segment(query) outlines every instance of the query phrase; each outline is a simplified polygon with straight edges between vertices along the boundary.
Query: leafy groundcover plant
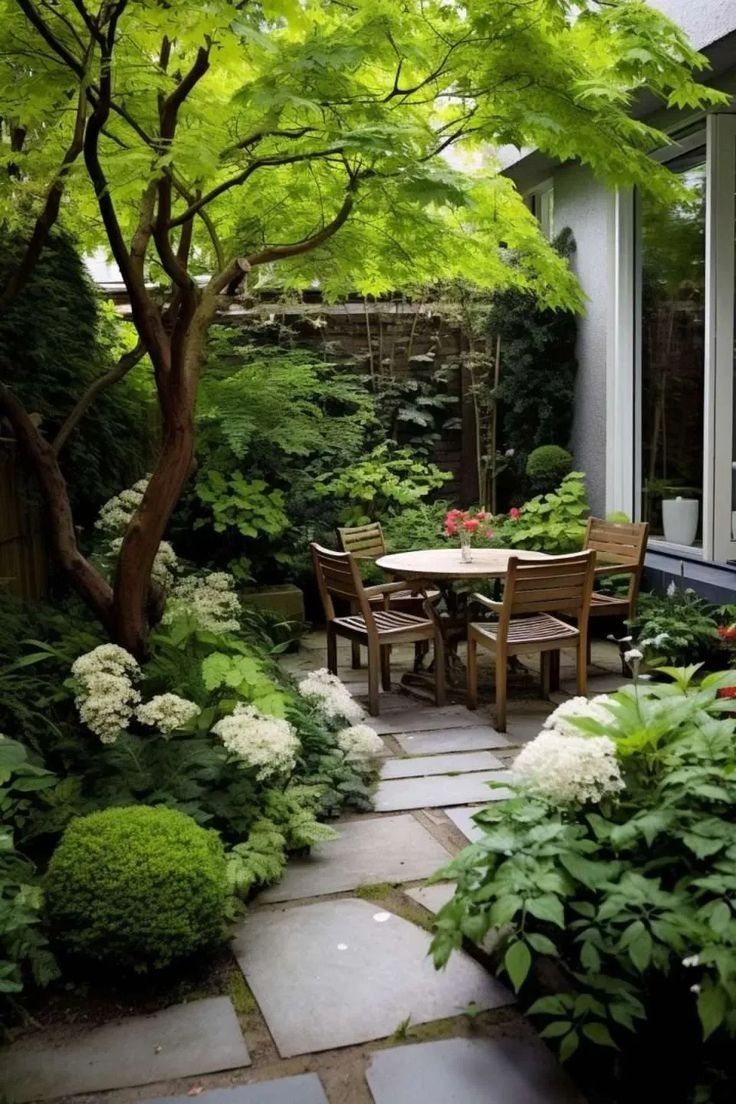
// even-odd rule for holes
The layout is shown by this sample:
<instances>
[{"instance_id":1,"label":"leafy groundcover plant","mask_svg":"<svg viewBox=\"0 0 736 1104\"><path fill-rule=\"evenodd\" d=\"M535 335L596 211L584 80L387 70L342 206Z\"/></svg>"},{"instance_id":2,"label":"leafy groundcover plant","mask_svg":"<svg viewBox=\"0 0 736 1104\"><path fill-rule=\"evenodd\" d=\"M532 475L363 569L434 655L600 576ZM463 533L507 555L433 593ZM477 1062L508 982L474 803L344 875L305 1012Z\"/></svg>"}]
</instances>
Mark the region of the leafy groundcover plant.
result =
<instances>
[{"instance_id":1,"label":"leafy groundcover plant","mask_svg":"<svg viewBox=\"0 0 736 1104\"><path fill-rule=\"evenodd\" d=\"M736 1021L736 720L730 711L734 703L719 692L736 684L736 672L711 674L696 682L697 667L667 670L667 683L636 682L608 697L572 700L552 714L543 733L523 749L516 762L512 798L492 804L475 816L482 836L436 876L457 881L455 897L439 912L432 951L438 968L465 939L482 944L492 928L498 933L495 955L499 972L509 981L545 1037L558 1046L560 1057L582 1068L594 1048L597 1087L610 1078L611 1090L604 1100L656 1099L696 1102L732 1099Z\"/></svg>"}]
</instances>

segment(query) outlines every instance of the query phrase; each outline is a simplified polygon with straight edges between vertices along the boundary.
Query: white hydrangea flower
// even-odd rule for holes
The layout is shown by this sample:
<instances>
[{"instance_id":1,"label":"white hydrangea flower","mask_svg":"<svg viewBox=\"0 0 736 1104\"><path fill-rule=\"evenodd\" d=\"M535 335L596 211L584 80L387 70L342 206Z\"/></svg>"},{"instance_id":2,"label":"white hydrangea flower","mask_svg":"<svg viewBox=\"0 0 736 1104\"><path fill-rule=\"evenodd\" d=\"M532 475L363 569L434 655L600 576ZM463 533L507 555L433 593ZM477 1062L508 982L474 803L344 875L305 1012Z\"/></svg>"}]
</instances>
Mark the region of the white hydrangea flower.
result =
<instances>
[{"instance_id":1,"label":"white hydrangea flower","mask_svg":"<svg viewBox=\"0 0 736 1104\"><path fill-rule=\"evenodd\" d=\"M182 613L189 613L203 630L215 632L237 632L240 628L240 603L235 589L236 585L234 577L224 572L213 572L201 577L192 575L182 579L174 586L164 614L164 623L169 623Z\"/></svg>"},{"instance_id":2,"label":"white hydrangea flower","mask_svg":"<svg viewBox=\"0 0 736 1104\"><path fill-rule=\"evenodd\" d=\"M514 763L513 772L516 780L559 804L598 802L605 796L613 796L624 788L614 742L607 737L587 737L580 735L564 735L558 731L544 731L523 748Z\"/></svg>"},{"instance_id":3,"label":"white hydrangea flower","mask_svg":"<svg viewBox=\"0 0 736 1104\"><path fill-rule=\"evenodd\" d=\"M106 744L114 743L122 731L127 728L140 697L132 682L140 676L140 668L134 657L124 649L114 644L104 644L79 657L72 666L72 673L79 685L75 702L81 721Z\"/></svg>"},{"instance_id":4,"label":"white hydrangea flower","mask_svg":"<svg viewBox=\"0 0 736 1104\"><path fill-rule=\"evenodd\" d=\"M677 585L673 579L669 584L666 592L668 597L671 598L675 597L677 590Z\"/></svg>"},{"instance_id":5,"label":"white hydrangea flower","mask_svg":"<svg viewBox=\"0 0 736 1104\"><path fill-rule=\"evenodd\" d=\"M611 711L605 706L612 700L608 695L598 695L591 699L581 696L577 696L566 700L557 707L546 719L543 724L543 729L552 729L566 736L577 736L581 734L581 730L569 720L578 717L594 720L602 724L611 724L613 719Z\"/></svg>"},{"instance_id":6,"label":"white hydrangea flower","mask_svg":"<svg viewBox=\"0 0 736 1104\"><path fill-rule=\"evenodd\" d=\"M325 667L310 673L298 683L298 691L305 700L318 708L328 720L345 720L353 724L360 722L364 716L364 711L351 695L337 676L330 673Z\"/></svg>"},{"instance_id":7,"label":"white hydrangea flower","mask_svg":"<svg viewBox=\"0 0 736 1104\"><path fill-rule=\"evenodd\" d=\"M136 678L140 676L140 668L135 658L128 652L120 646L112 643L108 643L96 647L91 651L78 657L71 666L72 674L77 678L81 679L100 672L115 674L127 673Z\"/></svg>"},{"instance_id":8,"label":"white hydrangea flower","mask_svg":"<svg viewBox=\"0 0 736 1104\"><path fill-rule=\"evenodd\" d=\"M167 734L175 731L183 727L193 720L201 712L200 708L196 703L172 693L164 693L153 697L150 701L139 706L136 711L136 717L142 723L148 726L156 728L161 732Z\"/></svg>"},{"instance_id":9,"label":"white hydrangea flower","mask_svg":"<svg viewBox=\"0 0 736 1104\"><path fill-rule=\"evenodd\" d=\"M151 477L148 475L106 502L100 510L95 527L111 537L120 536L124 533L140 504Z\"/></svg>"},{"instance_id":10,"label":"white hydrangea flower","mask_svg":"<svg viewBox=\"0 0 736 1104\"><path fill-rule=\"evenodd\" d=\"M337 735L337 743L348 759L354 759L358 760L374 758L384 750L384 744L374 729L364 723L342 729Z\"/></svg>"},{"instance_id":11,"label":"white hydrangea flower","mask_svg":"<svg viewBox=\"0 0 736 1104\"><path fill-rule=\"evenodd\" d=\"M275 775L289 774L293 771L300 745L295 729L288 721L264 714L254 706L239 704L231 714L223 718L213 726L212 732L220 738L226 749L245 763L248 767L255 768L257 779L263 780Z\"/></svg>"}]
</instances>

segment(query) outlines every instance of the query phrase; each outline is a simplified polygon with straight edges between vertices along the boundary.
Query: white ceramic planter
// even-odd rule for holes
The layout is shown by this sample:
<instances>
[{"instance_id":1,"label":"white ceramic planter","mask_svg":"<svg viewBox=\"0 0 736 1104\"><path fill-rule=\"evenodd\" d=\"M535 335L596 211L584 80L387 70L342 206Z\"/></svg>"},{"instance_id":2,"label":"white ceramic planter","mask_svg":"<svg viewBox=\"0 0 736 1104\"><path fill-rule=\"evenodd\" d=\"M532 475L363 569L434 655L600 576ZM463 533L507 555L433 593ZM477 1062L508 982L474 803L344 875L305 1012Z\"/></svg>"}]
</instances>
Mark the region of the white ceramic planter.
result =
<instances>
[{"instance_id":1,"label":"white ceramic planter","mask_svg":"<svg viewBox=\"0 0 736 1104\"><path fill-rule=\"evenodd\" d=\"M689 546L693 544L696 535L699 517L699 501L695 499L687 499L679 497L673 499L663 499L662 504L663 525L665 539L669 542L680 545Z\"/></svg>"}]
</instances>

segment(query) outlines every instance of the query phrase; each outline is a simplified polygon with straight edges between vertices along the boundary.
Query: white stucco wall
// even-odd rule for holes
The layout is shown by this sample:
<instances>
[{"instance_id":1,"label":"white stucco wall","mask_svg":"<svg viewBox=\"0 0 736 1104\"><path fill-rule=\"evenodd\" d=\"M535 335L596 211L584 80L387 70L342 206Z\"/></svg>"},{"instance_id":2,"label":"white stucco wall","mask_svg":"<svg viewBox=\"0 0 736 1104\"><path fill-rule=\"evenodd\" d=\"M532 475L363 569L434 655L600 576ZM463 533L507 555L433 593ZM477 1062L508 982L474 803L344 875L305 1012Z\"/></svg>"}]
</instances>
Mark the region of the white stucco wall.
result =
<instances>
[{"instance_id":1,"label":"white stucco wall","mask_svg":"<svg viewBox=\"0 0 736 1104\"><path fill-rule=\"evenodd\" d=\"M736 29L736 0L649 0L650 6L659 10L678 23L687 34L695 48L701 49Z\"/></svg>"},{"instance_id":2,"label":"white stucco wall","mask_svg":"<svg viewBox=\"0 0 736 1104\"><path fill-rule=\"evenodd\" d=\"M606 459L606 373L609 282L611 265L609 220L612 201L611 193L594 181L589 171L577 165L568 165L556 170L554 177L554 227L556 233L567 225L572 229L577 245L573 266L588 300L585 315L578 320L578 374L572 444L576 465L588 475L588 491L593 512L602 515L605 511Z\"/></svg>"}]
</instances>

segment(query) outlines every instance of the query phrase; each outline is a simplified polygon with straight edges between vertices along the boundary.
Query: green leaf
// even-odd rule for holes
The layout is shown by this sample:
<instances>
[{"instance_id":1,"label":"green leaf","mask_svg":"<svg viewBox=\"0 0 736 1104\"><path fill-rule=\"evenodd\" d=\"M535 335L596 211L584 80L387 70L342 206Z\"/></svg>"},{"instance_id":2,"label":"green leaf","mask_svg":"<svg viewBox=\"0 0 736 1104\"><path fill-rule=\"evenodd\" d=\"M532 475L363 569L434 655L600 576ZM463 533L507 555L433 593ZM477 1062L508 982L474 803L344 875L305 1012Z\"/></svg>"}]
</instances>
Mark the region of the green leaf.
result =
<instances>
[{"instance_id":1,"label":"green leaf","mask_svg":"<svg viewBox=\"0 0 736 1104\"><path fill-rule=\"evenodd\" d=\"M592 1042L598 1045L619 1049L617 1045L611 1036L608 1028L605 1024L593 1022L582 1025L582 1034Z\"/></svg>"},{"instance_id":2,"label":"green leaf","mask_svg":"<svg viewBox=\"0 0 736 1104\"><path fill-rule=\"evenodd\" d=\"M724 1021L729 1005L728 997L724 989L718 985L708 984L703 987L698 995L697 1004L698 1013L703 1029L703 1038L708 1039Z\"/></svg>"},{"instance_id":3,"label":"green leaf","mask_svg":"<svg viewBox=\"0 0 736 1104\"><path fill-rule=\"evenodd\" d=\"M519 939L510 945L504 956L504 967L509 976L515 991L519 991L527 976L531 966L531 954L527 945Z\"/></svg>"},{"instance_id":4,"label":"green leaf","mask_svg":"<svg viewBox=\"0 0 736 1104\"><path fill-rule=\"evenodd\" d=\"M648 930L644 929L637 934L631 941L628 949L631 960L639 972L643 972L650 964L652 952L652 939Z\"/></svg>"},{"instance_id":5,"label":"green leaf","mask_svg":"<svg viewBox=\"0 0 736 1104\"><path fill-rule=\"evenodd\" d=\"M561 1041L559 1052L560 1061L564 1063L573 1055L578 1048L579 1044L579 1036L576 1030L572 1030Z\"/></svg>"},{"instance_id":6,"label":"green leaf","mask_svg":"<svg viewBox=\"0 0 736 1104\"><path fill-rule=\"evenodd\" d=\"M526 902L526 908L529 913L538 919L550 922L562 928L565 926L563 906L558 898L550 894L534 898L528 898Z\"/></svg>"}]
</instances>

